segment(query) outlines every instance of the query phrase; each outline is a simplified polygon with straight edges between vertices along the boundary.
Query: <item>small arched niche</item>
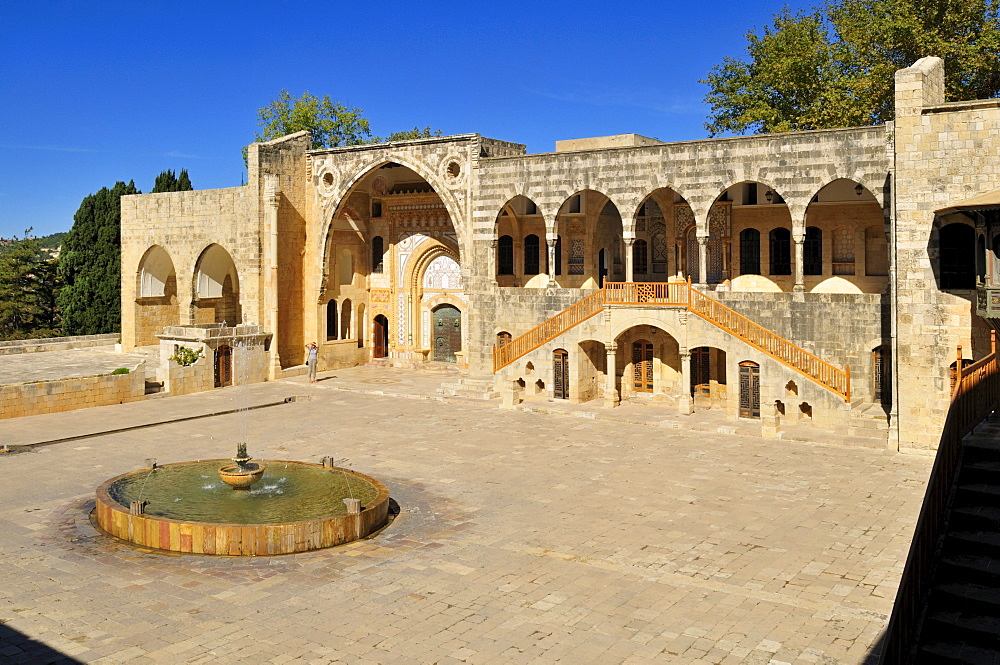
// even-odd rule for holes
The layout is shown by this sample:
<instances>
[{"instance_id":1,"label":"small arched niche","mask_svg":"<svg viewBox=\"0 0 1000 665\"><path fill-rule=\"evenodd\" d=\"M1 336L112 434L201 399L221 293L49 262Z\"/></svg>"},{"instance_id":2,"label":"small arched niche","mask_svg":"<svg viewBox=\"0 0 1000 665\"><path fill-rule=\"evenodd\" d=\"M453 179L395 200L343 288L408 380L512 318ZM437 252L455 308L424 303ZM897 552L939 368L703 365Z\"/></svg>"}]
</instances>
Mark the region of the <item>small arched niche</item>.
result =
<instances>
[{"instance_id":1,"label":"small arched niche","mask_svg":"<svg viewBox=\"0 0 1000 665\"><path fill-rule=\"evenodd\" d=\"M195 296L193 303L193 319L196 324L225 322L228 326L241 323L241 308L239 300L239 279L235 264L229 253L221 245L213 244L206 248L199 259L196 267Z\"/></svg>"}]
</instances>

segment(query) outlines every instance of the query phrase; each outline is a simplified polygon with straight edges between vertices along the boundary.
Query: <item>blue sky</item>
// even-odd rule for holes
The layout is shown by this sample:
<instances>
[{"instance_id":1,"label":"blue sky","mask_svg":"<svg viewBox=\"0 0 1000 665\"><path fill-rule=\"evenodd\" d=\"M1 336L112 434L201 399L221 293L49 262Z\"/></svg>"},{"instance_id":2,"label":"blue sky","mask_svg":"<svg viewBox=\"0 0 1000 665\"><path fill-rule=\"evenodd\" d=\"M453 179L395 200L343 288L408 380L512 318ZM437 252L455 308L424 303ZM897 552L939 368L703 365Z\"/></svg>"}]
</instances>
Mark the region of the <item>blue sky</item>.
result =
<instances>
[{"instance_id":1,"label":"blue sky","mask_svg":"<svg viewBox=\"0 0 1000 665\"><path fill-rule=\"evenodd\" d=\"M572 2L434 3L131 2L0 0L0 236L9 237L33 226L36 236L69 229L81 198L121 179L147 192L160 170L187 168L196 189L238 186L244 173L240 148L254 139L257 109L269 103L283 87L298 96L304 90L364 109L375 134L428 125L447 134L471 132L527 144L529 152L551 152L555 140L633 132L672 141L705 138L705 86L697 81L726 56L742 56L746 31L763 26L786 2L765 0L745 4L730 1L603 3Z\"/></svg>"}]
</instances>

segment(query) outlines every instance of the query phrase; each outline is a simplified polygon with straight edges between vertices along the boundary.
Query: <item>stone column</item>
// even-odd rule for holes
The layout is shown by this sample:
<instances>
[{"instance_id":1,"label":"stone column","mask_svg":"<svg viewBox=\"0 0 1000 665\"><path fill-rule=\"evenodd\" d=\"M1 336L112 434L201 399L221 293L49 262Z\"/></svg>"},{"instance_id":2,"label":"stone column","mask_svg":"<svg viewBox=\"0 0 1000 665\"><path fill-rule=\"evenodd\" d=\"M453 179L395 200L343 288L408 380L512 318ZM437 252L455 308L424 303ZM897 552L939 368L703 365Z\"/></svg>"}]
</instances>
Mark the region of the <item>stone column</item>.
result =
<instances>
[{"instance_id":1,"label":"stone column","mask_svg":"<svg viewBox=\"0 0 1000 665\"><path fill-rule=\"evenodd\" d=\"M265 288L267 307L269 311L269 325L272 335L270 351L269 379L276 380L281 374L282 369L279 350L278 307L278 215L281 192L278 177L274 175L266 175L265 180L265 204L269 230L267 262L269 263Z\"/></svg>"},{"instance_id":2,"label":"stone column","mask_svg":"<svg viewBox=\"0 0 1000 665\"><path fill-rule=\"evenodd\" d=\"M619 396L616 387L616 360L617 344L612 342L606 345L606 382L604 400L604 407L609 408L616 407L620 402Z\"/></svg>"},{"instance_id":3,"label":"stone column","mask_svg":"<svg viewBox=\"0 0 1000 665\"><path fill-rule=\"evenodd\" d=\"M495 238L490 241L490 254L488 258L488 263L490 276L496 284L498 266L497 261L498 243L498 239Z\"/></svg>"},{"instance_id":4,"label":"stone column","mask_svg":"<svg viewBox=\"0 0 1000 665\"><path fill-rule=\"evenodd\" d=\"M804 234L795 234L793 237L795 247L793 260L794 262L794 280L795 278L794 289L795 292L804 292Z\"/></svg>"},{"instance_id":5,"label":"stone column","mask_svg":"<svg viewBox=\"0 0 1000 665\"><path fill-rule=\"evenodd\" d=\"M687 348L680 349L680 358L682 373L682 379L681 394L677 403L678 409L678 413L682 415L689 415L693 413L693 401L690 392L691 377L690 362L691 354Z\"/></svg>"},{"instance_id":6,"label":"stone column","mask_svg":"<svg viewBox=\"0 0 1000 665\"><path fill-rule=\"evenodd\" d=\"M707 276L708 261L707 258L707 250L708 236L697 236L699 256L699 275L698 286L703 289L708 287Z\"/></svg>"},{"instance_id":7,"label":"stone column","mask_svg":"<svg viewBox=\"0 0 1000 665\"><path fill-rule=\"evenodd\" d=\"M626 282L634 282L634 260L633 247L635 240L634 238L624 238L625 245L626 257Z\"/></svg>"},{"instance_id":8,"label":"stone column","mask_svg":"<svg viewBox=\"0 0 1000 665\"><path fill-rule=\"evenodd\" d=\"M555 237L547 237L546 240L548 252L548 275L550 284L554 284L556 276L555 271L556 262L555 257L557 238Z\"/></svg>"}]
</instances>

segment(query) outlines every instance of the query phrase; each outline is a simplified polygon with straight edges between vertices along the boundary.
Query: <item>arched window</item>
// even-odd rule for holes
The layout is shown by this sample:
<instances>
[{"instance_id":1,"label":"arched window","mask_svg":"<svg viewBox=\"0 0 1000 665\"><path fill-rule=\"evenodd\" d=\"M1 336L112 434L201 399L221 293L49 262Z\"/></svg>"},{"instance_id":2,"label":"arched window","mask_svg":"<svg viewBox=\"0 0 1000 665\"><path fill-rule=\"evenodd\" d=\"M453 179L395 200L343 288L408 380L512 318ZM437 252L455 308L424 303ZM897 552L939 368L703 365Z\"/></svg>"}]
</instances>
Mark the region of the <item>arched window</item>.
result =
<instances>
[{"instance_id":1,"label":"arched window","mask_svg":"<svg viewBox=\"0 0 1000 665\"><path fill-rule=\"evenodd\" d=\"M648 272L648 246L645 240L638 239L633 242L633 273L644 275Z\"/></svg>"},{"instance_id":2,"label":"arched window","mask_svg":"<svg viewBox=\"0 0 1000 665\"><path fill-rule=\"evenodd\" d=\"M555 275L562 275L562 240L561 236L557 236L555 248Z\"/></svg>"},{"instance_id":3,"label":"arched window","mask_svg":"<svg viewBox=\"0 0 1000 665\"><path fill-rule=\"evenodd\" d=\"M748 228L740 231L740 274L760 274L760 232L756 229L752 228Z\"/></svg>"},{"instance_id":4,"label":"arched window","mask_svg":"<svg viewBox=\"0 0 1000 665\"><path fill-rule=\"evenodd\" d=\"M327 305L326 312L326 338L328 341L337 339L338 329L337 320L338 322L338 306L336 300L330 300Z\"/></svg>"},{"instance_id":5,"label":"arched window","mask_svg":"<svg viewBox=\"0 0 1000 665\"><path fill-rule=\"evenodd\" d=\"M345 299L342 305L341 316L341 332L340 339L351 339L351 318L352 314L351 301L350 299Z\"/></svg>"},{"instance_id":6,"label":"arched window","mask_svg":"<svg viewBox=\"0 0 1000 665\"><path fill-rule=\"evenodd\" d=\"M383 273L384 269L384 239L380 236L375 236L372 240L372 273Z\"/></svg>"},{"instance_id":7,"label":"arched window","mask_svg":"<svg viewBox=\"0 0 1000 665\"><path fill-rule=\"evenodd\" d=\"M539 259L540 241L538 236L534 234L530 234L524 238L524 275L535 275L539 274Z\"/></svg>"},{"instance_id":8,"label":"arched window","mask_svg":"<svg viewBox=\"0 0 1000 665\"><path fill-rule=\"evenodd\" d=\"M503 347L510 343L512 339L511 333L504 331L500 331L502 332L497 333L497 347Z\"/></svg>"},{"instance_id":9,"label":"arched window","mask_svg":"<svg viewBox=\"0 0 1000 665\"><path fill-rule=\"evenodd\" d=\"M497 275L514 275L513 237L505 235L498 239Z\"/></svg>"},{"instance_id":10,"label":"arched window","mask_svg":"<svg viewBox=\"0 0 1000 665\"><path fill-rule=\"evenodd\" d=\"M940 268L940 286L944 289L975 289L975 265L973 259L973 254L975 246L975 232L972 227L961 223L952 223L941 228L939 236L940 252L939 264Z\"/></svg>"},{"instance_id":11,"label":"arched window","mask_svg":"<svg viewBox=\"0 0 1000 665\"><path fill-rule=\"evenodd\" d=\"M805 275L822 275L823 271L822 250L822 230L814 226L809 226L806 230L803 247L803 271ZM853 274L853 266L852 270L849 274Z\"/></svg>"},{"instance_id":12,"label":"arched window","mask_svg":"<svg viewBox=\"0 0 1000 665\"><path fill-rule=\"evenodd\" d=\"M786 228L776 228L771 231L769 235L770 263L770 275L791 275L791 264L790 231Z\"/></svg>"}]
</instances>

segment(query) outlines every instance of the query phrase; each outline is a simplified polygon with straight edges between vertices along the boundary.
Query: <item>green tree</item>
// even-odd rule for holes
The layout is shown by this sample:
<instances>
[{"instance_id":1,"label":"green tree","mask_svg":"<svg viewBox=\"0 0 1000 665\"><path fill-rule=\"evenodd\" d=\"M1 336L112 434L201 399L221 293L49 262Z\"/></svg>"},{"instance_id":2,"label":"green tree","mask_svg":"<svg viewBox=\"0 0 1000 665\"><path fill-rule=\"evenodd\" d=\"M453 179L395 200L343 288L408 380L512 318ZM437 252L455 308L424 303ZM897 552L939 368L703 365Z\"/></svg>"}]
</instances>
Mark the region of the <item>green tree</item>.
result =
<instances>
[{"instance_id":1,"label":"green tree","mask_svg":"<svg viewBox=\"0 0 1000 665\"><path fill-rule=\"evenodd\" d=\"M68 335L95 334L120 331L120 198L124 195L140 193L131 180L128 184L118 181L112 189L103 188L95 194L85 197L74 217L74 225L68 233L63 244L59 264L59 276L64 284L57 301L63 320L63 332Z\"/></svg>"},{"instance_id":2,"label":"green tree","mask_svg":"<svg viewBox=\"0 0 1000 665\"><path fill-rule=\"evenodd\" d=\"M55 260L48 258L41 250L41 244L31 236L31 229L25 231L23 239L17 239L0 258L0 339L19 339L59 335L57 313L55 301L58 290L58 281Z\"/></svg>"},{"instance_id":3,"label":"green tree","mask_svg":"<svg viewBox=\"0 0 1000 665\"><path fill-rule=\"evenodd\" d=\"M371 136L369 122L363 115L363 110L359 108L349 108L342 104L333 102L327 94L321 99L305 91L299 98L293 96L284 88L269 105L258 110L258 124L260 130L255 137L255 141L268 141L289 134L304 130L311 132L313 149L366 143Z\"/></svg>"},{"instance_id":4,"label":"green tree","mask_svg":"<svg viewBox=\"0 0 1000 665\"><path fill-rule=\"evenodd\" d=\"M374 137L370 142L375 143L401 141L442 136L442 130L433 130L428 126L424 128L415 127L411 130L391 133L386 137Z\"/></svg>"},{"instance_id":5,"label":"green tree","mask_svg":"<svg viewBox=\"0 0 1000 665\"><path fill-rule=\"evenodd\" d=\"M894 118L893 73L926 55L943 57L948 72L946 93L950 101L994 97L1000 92L1000 18L997 0L830 0L807 11L783 10L773 17L773 24L747 34L746 59L726 58L701 81L711 88L705 99L711 107L706 127L711 135L785 131L879 124Z\"/></svg>"},{"instance_id":6,"label":"green tree","mask_svg":"<svg viewBox=\"0 0 1000 665\"><path fill-rule=\"evenodd\" d=\"M186 169L181 170L178 177L171 168L160 173L156 178L151 193L185 191L194 190Z\"/></svg>"},{"instance_id":7,"label":"green tree","mask_svg":"<svg viewBox=\"0 0 1000 665\"><path fill-rule=\"evenodd\" d=\"M300 131L306 130L311 132L313 149L416 139L442 135L440 131L426 127L392 133L387 138L372 135L368 119L363 116L363 109L356 107L350 108L338 102L333 102L328 94L319 98L306 91L299 97L294 97L284 88L269 105L257 110L259 130L254 137L256 142L267 141ZM243 148L244 163L247 159L247 149Z\"/></svg>"}]
</instances>

